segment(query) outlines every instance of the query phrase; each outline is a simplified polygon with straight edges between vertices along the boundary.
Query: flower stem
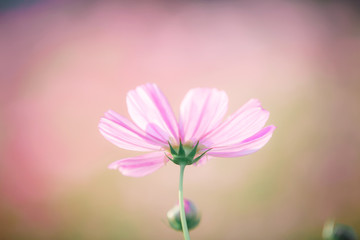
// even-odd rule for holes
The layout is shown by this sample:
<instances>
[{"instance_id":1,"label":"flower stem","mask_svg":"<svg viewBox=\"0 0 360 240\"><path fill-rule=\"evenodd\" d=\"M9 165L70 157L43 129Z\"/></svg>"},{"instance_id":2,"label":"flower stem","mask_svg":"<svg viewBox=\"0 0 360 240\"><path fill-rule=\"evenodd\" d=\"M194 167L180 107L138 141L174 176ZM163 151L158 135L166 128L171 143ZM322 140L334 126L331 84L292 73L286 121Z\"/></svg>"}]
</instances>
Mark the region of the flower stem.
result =
<instances>
[{"instance_id":1,"label":"flower stem","mask_svg":"<svg viewBox=\"0 0 360 240\"><path fill-rule=\"evenodd\" d=\"M180 171L179 190L179 197L180 215L181 221L183 234L185 240L190 240L190 238L187 225L186 217L184 207L183 188L183 178L184 170L186 165L181 164L180 167Z\"/></svg>"}]
</instances>

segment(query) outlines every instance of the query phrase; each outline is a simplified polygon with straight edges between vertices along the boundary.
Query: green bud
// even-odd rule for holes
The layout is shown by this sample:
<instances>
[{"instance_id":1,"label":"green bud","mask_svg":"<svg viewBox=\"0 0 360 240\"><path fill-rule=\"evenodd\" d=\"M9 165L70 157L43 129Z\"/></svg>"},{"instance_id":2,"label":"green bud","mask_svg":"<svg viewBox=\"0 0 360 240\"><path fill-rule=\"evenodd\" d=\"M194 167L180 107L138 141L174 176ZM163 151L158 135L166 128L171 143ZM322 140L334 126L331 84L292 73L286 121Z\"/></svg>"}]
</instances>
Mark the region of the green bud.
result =
<instances>
[{"instance_id":1,"label":"green bud","mask_svg":"<svg viewBox=\"0 0 360 240\"><path fill-rule=\"evenodd\" d=\"M333 221L328 221L325 225L323 231L323 239L326 240L358 240L358 238L355 232L352 227L346 225L340 224L335 224L335 222Z\"/></svg>"},{"instance_id":2,"label":"green bud","mask_svg":"<svg viewBox=\"0 0 360 240\"><path fill-rule=\"evenodd\" d=\"M189 200L185 199L184 200L184 207L188 229L189 230L193 229L199 224L200 220L200 215L199 215L195 206L194 203ZM182 231L182 227L180 215L180 209L178 204L171 209L167 212L167 216L168 220L169 223L172 228L178 231Z\"/></svg>"}]
</instances>

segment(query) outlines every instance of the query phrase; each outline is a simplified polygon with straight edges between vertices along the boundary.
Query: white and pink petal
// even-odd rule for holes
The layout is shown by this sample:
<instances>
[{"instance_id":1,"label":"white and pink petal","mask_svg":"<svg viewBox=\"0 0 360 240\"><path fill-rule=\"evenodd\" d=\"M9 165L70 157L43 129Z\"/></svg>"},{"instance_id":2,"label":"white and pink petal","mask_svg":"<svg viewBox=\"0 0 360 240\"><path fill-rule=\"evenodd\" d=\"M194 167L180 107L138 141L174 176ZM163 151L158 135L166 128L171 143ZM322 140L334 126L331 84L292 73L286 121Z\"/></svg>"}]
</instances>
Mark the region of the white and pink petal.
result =
<instances>
[{"instance_id":1,"label":"white and pink petal","mask_svg":"<svg viewBox=\"0 0 360 240\"><path fill-rule=\"evenodd\" d=\"M191 141L196 141L200 139L209 132L218 126L221 122L223 118L227 111L228 101L228 97L224 91L220 91L216 89L204 88L196 88L188 91L181 104L180 111L180 119L179 123L180 133L181 137L184 142Z\"/></svg>"},{"instance_id":2,"label":"white and pink petal","mask_svg":"<svg viewBox=\"0 0 360 240\"><path fill-rule=\"evenodd\" d=\"M232 145L249 137L260 131L264 126L269 117L269 112L263 109L259 101L255 99L251 99L219 126L211 132L204 137L201 142L209 147L218 146L228 145Z\"/></svg>"},{"instance_id":3,"label":"white and pink petal","mask_svg":"<svg viewBox=\"0 0 360 240\"><path fill-rule=\"evenodd\" d=\"M115 169L119 170L122 174L126 176L137 177L141 177L152 173L160 168L169 160L165 157L164 152L154 152L135 157L122 159L111 163L108 167L111 169Z\"/></svg>"},{"instance_id":4,"label":"white and pink petal","mask_svg":"<svg viewBox=\"0 0 360 240\"><path fill-rule=\"evenodd\" d=\"M157 138L161 139L165 143L171 139L177 142L178 136L178 125L174 114L165 96L155 84L146 84L136 88L136 89L128 92L127 99L127 103L129 114L136 125L144 131L149 133Z\"/></svg>"},{"instance_id":5,"label":"white and pink petal","mask_svg":"<svg viewBox=\"0 0 360 240\"><path fill-rule=\"evenodd\" d=\"M162 142L150 135L145 133L144 131L140 129L130 121L124 117L111 110L110 109L100 121L99 126L99 130L104 137L111 142L117 146L125 149L137 151L142 151L161 150Z\"/></svg>"},{"instance_id":6,"label":"white and pink petal","mask_svg":"<svg viewBox=\"0 0 360 240\"><path fill-rule=\"evenodd\" d=\"M276 128L275 126L271 125L262 129L258 132L252 136L246 139L230 145L216 146L212 147L212 151L211 149L207 154L210 156L219 157L237 157L247 155L255 152L259 150L269 141L272 136L273 132Z\"/></svg>"}]
</instances>

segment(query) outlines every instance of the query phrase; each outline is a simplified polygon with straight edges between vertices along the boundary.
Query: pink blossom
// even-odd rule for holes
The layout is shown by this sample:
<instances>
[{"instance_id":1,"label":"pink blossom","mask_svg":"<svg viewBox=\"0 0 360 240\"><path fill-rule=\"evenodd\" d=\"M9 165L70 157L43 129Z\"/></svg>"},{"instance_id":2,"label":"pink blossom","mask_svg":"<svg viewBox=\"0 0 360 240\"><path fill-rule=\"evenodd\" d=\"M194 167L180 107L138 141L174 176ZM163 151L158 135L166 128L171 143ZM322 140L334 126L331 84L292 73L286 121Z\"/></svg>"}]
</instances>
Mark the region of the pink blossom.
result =
<instances>
[{"instance_id":1,"label":"pink blossom","mask_svg":"<svg viewBox=\"0 0 360 240\"><path fill-rule=\"evenodd\" d=\"M109 169L117 169L126 176L139 177L149 174L163 166L170 160L164 155L171 156L169 144L176 148L181 141L185 147L192 148L198 141L197 156L210 149L198 163L204 163L207 156L214 157L237 157L253 153L260 149L269 141L276 126L271 125L264 127L270 113L263 109L260 102L254 98L250 100L223 122L223 118L227 111L228 99L226 92L213 88L197 88L189 90L182 102L180 108L180 118L178 122L166 98L156 84L146 84L128 92L127 97L127 103L128 111L132 121L111 110L107 111L100 121L99 130L105 138L120 148L137 151L150 152L140 156L118 160L109 165Z\"/></svg>"}]
</instances>

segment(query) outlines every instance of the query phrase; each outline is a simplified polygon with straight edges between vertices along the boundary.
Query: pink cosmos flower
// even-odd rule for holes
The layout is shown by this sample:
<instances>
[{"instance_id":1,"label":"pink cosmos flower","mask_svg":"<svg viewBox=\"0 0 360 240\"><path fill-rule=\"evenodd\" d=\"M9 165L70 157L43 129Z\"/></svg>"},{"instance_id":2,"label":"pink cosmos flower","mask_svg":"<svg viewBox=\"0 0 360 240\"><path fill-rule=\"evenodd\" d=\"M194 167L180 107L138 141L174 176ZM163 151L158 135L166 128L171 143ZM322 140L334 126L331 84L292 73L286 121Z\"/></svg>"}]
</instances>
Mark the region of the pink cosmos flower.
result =
<instances>
[{"instance_id":1,"label":"pink cosmos flower","mask_svg":"<svg viewBox=\"0 0 360 240\"><path fill-rule=\"evenodd\" d=\"M276 126L271 125L264 127L270 113L263 109L260 102L254 98L249 101L224 121L223 118L227 111L228 99L226 92L212 88L197 88L189 90L181 104L179 122L176 118L165 96L155 84L145 84L127 93L127 103L128 111L132 121L111 110L105 113L99 124L99 130L105 138L120 148L137 151L150 152L140 156L118 160L109 165L109 169L117 169L126 176L139 177L152 173L168 162L171 155L170 146L178 150L181 141L185 149L192 149L198 142L197 157L206 151L206 155L212 157L236 157L245 155L255 152L261 148L269 141ZM202 157L197 164L205 162L206 157Z\"/></svg>"}]
</instances>

